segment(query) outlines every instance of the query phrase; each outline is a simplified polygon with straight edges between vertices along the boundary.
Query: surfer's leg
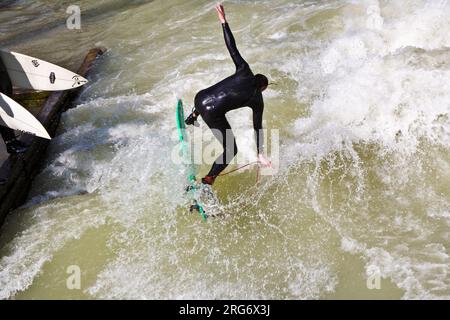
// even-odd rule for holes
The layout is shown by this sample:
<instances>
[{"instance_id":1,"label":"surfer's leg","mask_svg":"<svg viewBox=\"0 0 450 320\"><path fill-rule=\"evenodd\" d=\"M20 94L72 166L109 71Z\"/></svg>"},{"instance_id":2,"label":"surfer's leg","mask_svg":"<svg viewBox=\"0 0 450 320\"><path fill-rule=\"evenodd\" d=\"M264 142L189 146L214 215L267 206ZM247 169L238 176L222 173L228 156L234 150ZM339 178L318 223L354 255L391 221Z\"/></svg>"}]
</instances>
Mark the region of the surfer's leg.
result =
<instances>
[{"instance_id":1,"label":"surfer's leg","mask_svg":"<svg viewBox=\"0 0 450 320\"><path fill-rule=\"evenodd\" d=\"M17 141L16 136L14 133L14 130L0 125L0 134L5 142L6 146L7 153L19 153L27 151L25 147L21 142ZM2 60L0 58L0 92L8 96L12 96L12 84L8 74Z\"/></svg>"},{"instance_id":2,"label":"surfer's leg","mask_svg":"<svg viewBox=\"0 0 450 320\"><path fill-rule=\"evenodd\" d=\"M21 141L17 140L15 135L14 130L11 129L6 127L0 126L0 133L5 143L7 152L11 154L18 154L23 153L27 151L27 148Z\"/></svg>"},{"instance_id":3,"label":"surfer's leg","mask_svg":"<svg viewBox=\"0 0 450 320\"><path fill-rule=\"evenodd\" d=\"M214 135L219 141L222 145L224 150L222 154L217 158L212 167L210 171L202 180L203 183L209 184L213 184L215 179L229 164L236 155L238 150L235 138L230 125L224 114L222 116L211 119L207 117L204 119L212 131Z\"/></svg>"},{"instance_id":4,"label":"surfer's leg","mask_svg":"<svg viewBox=\"0 0 450 320\"><path fill-rule=\"evenodd\" d=\"M27 149L25 145L21 142L17 140L14 131L8 127L0 126L0 133L6 145L8 153L13 154L24 153ZM4 68L3 64L0 60L0 92L8 96L12 96L12 85L8 75L5 68L3 73L1 68Z\"/></svg>"},{"instance_id":5,"label":"surfer's leg","mask_svg":"<svg viewBox=\"0 0 450 320\"><path fill-rule=\"evenodd\" d=\"M16 154L23 153L27 151L27 148L23 143L16 139L15 135L14 130L11 129L3 126L0 126L0 134L2 137L5 143L6 147L8 153L12 154Z\"/></svg>"},{"instance_id":6,"label":"surfer's leg","mask_svg":"<svg viewBox=\"0 0 450 320\"><path fill-rule=\"evenodd\" d=\"M0 126L0 133L2 137L6 144L7 143L15 139L15 135L13 130L9 128L2 126Z\"/></svg>"},{"instance_id":7,"label":"surfer's leg","mask_svg":"<svg viewBox=\"0 0 450 320\"><path fill-rule=\"evenodd\" d=\"M7 147L7 153L24 153L27 149L21 142L16 139L15 135L14 130L0 125L0 133ZM12 83L10 79L6 69L0 57L0 92L8 96L12 96Z\"/></svg>"},{"instance_id":8,"label":"surfer's leg","mask_svg":"<svg viewBox=\"0 0 450 320\"><path fill-rule=\"evenodd\" d=\"M0 56L0 92L6 95L11 97L13 92L12 83L5 66Z\"/></svg>"}]
</instances>

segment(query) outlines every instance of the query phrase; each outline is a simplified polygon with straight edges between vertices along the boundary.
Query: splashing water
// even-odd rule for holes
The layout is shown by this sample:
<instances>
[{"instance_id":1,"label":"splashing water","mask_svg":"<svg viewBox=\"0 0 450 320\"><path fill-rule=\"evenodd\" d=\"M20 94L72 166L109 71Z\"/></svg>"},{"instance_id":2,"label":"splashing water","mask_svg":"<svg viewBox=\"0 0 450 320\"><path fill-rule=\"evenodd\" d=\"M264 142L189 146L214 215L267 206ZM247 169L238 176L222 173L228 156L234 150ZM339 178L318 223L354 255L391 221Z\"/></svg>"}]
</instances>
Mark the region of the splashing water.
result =
<instances>
[{"instance_id":1,"label":"splashing water","mask_svg":"<svg viewBox=\"0 0 450 320\"><path fill-rule=\"evenodd\" d=\"M263 177L256 186L254 169L219 178L213 188L219 201L214 203L223 215L204 224L196 214L188 214L181 169L169 160L176 144L174 110L177 95L191 105L196 92L234 72L211 2L198 1L79 1L83 13L81 31L65 30L64 13L70 1L20 1L1 12L2 22L0 41L13 49L76 69L87 49L98 44L110 49L97 63L94 74L75 107L64 115L57 138L52 141L45 166L35 181L27 204L10 215L0 235L0 298L178 298L199 299L246 298L314 299L325 298L450 298L449 228L450 224L450 31L450 4L446 1L249 1L228 1L224 4L240 50L255 72L266 74L276 85L265 91L265 126L280 131L280 171L272 177ZM82 270L81 290L66 289L67 267L77 265ZM251 112L241 109L229 116L233 128L245 129L251 127ZM254 160L254 141L237 136L242 157ZM14 21L26 20L27 33L18 33ZM371 289L367 282L375 276L380 277L380 289ZM199 173L205 174L209 165L203 164Z\"/></svg>"}]
</instances>

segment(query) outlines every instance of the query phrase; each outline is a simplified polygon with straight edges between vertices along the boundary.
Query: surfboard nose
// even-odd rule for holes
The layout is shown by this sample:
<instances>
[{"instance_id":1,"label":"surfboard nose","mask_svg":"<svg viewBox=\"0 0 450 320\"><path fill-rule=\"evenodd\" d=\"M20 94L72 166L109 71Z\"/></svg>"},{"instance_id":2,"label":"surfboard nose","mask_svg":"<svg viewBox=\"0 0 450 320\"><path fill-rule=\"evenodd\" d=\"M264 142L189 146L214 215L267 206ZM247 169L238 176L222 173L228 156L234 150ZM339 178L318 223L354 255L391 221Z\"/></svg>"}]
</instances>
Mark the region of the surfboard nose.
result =
<instances>
[{"instance_id":1,"label":"surfboard nose","mask_svg":"<svg viewBox=\"0 0 450 320\"><path fill-rule=\"evenodd\" d=\"M1 124L6 126L12 129L30 133L39 137L51 140L51 138L44 126L28 111L18 103L4 94L0 93L0 117L2 120ZM8 110L8 113L5 111Z\"/></svg>"}]
</instances>

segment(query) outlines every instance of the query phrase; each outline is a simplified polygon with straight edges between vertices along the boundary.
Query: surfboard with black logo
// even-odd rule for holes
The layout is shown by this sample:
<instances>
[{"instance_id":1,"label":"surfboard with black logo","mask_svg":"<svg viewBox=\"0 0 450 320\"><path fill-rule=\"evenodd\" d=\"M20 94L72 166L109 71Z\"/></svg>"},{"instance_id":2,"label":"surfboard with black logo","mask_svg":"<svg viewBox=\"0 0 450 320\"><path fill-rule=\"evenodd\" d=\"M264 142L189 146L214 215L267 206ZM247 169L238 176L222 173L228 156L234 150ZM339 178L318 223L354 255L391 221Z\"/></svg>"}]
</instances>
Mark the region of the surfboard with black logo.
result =
<instances>
[{"instance_id":1,"label":"surfboard with black logo","mask_svg":"<svg viewBox=\"0 0 450 320\"><path fill-rule=\"evenodd\" d=\"M59 91L77 88L87 83L88 80L73 72L43 60L22 54L10 51L0 50L0 56L7 70L13 86L21 88L48 91Z\"/></svg>"}]
</instances>

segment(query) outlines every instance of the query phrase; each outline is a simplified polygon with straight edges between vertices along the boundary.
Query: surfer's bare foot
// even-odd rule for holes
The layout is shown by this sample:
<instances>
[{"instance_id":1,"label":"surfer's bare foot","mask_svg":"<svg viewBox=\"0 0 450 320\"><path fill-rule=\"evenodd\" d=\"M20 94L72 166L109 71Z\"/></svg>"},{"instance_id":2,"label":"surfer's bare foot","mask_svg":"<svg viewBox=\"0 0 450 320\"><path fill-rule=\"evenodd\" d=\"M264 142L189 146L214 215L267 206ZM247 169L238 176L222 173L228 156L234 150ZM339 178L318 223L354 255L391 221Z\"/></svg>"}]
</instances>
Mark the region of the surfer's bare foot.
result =
<instances>
[{"instance_id":1,"label":"surfer's bare foot","mask_svg":"<svg viewBox=\"0 0 450 320\"><path fill-rule=\"evenodd\" d=\"M13 141L8 141L6 144L7 152L10 154L19 154L24 153L26 152L28 148L21 142L18 140L11 140Z\"/></svg>"}]
</instances>

